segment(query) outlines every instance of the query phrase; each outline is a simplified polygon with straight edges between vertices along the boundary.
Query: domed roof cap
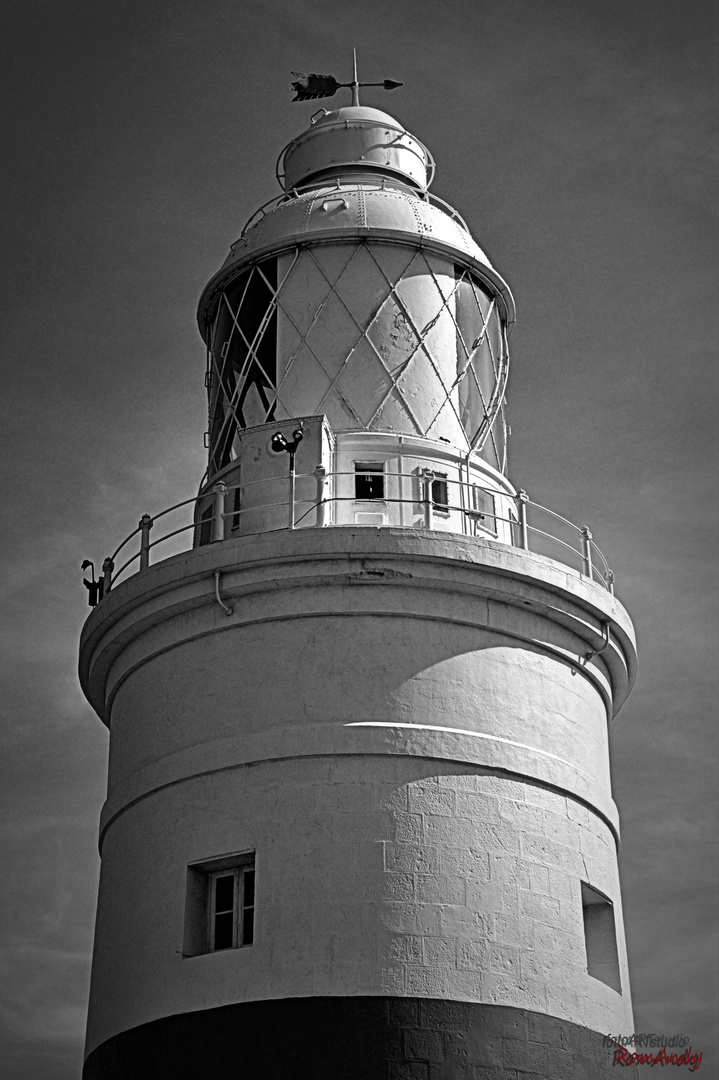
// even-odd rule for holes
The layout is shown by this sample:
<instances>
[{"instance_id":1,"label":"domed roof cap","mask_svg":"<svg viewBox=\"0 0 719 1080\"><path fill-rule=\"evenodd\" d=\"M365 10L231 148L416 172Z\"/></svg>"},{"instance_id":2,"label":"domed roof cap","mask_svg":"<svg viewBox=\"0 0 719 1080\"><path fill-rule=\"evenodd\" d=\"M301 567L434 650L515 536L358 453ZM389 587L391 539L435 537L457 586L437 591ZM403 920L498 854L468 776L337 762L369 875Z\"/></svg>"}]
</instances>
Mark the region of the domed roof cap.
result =
<instances>
[{"instance_id":1,"label":"domed roof cap","mask_svg":"<svg viewBox=\"0 0 719 1080\"><path fill-rule=\"evenodd\" d=\"M386 112L366 106L349 106L329 112L323 109L314 115L309 128L290 142L281 153L278 160L277 177L284 190L289 191L334 177L346 177L362 173L383 176L397 180L416 189L426 190L434 176L434 162L427 148Z\"/></svg>"}]
</instances>

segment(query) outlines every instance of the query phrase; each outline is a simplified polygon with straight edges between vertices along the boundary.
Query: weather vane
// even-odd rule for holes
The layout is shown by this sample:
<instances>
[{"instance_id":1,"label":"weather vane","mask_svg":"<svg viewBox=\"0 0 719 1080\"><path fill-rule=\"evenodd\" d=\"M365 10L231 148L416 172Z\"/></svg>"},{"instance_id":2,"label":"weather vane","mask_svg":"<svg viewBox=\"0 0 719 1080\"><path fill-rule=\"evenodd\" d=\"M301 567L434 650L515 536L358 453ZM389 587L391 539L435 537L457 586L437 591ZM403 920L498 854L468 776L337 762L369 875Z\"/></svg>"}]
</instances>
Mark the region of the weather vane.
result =
<instances>
[{"instance_id":1,"label":"weather vane","mask_svg":"<svg viewBox=\"0 0 719 1080\"><path fill-rule=\"evenodd\" d=\"M312 73L291 72L296 79L292 84L292 89L296 92L293 101L302 101L333 96L339 88L346 87L350 88L352 92L352 106L359 106L359 86L377 86L389 90L401 87L403 83L390 79L386 79L380 82L370 82L362 83L358 82L356 52L353 48L353 80L349 83L340 83L331 75Z\"/></svg>"}]
</instances>

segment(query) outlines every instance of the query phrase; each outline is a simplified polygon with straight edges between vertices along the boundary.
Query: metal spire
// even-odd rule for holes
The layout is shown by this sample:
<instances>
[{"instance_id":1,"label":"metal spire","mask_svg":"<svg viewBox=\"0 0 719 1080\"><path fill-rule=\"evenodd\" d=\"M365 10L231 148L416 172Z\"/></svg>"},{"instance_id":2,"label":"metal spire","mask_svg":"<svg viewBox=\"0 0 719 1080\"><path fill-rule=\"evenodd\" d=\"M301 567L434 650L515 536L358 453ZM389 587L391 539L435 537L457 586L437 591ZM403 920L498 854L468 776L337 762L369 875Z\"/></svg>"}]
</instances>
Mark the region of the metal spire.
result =
<instances>
[{"instance_id":1,"label":"metal spire","mask_svg":"<svg viewBox=\"0 0 719 1080\"><path fill-rule=\"evenodd\" d=\"M359 85L357 69L357 61L356 48L353 47L353 80L351 90L352 88L352 106L359 106Z\"/></svg>"}]
</instances>

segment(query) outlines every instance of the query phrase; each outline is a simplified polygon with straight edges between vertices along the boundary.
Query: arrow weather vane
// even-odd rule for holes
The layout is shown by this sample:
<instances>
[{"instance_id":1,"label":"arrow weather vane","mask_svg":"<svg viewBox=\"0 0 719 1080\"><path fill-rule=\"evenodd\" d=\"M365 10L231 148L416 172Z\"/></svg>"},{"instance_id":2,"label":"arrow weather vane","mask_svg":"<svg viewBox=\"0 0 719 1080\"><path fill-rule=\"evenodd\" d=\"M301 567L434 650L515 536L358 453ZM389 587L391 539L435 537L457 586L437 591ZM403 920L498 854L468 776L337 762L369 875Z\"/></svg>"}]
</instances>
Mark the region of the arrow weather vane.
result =
<instances>
[{"instance_id":1,"label":"arrow weather vane","mask_svg":"<svg viewBox=\"0 0 719 1080\"><path fill-rule=\"evenodd\" d=\"M293 101L302 101L333 96L339 88L344 87L352 88L352 106L359 106L359 86L376 86L391 90L404 85L394 80L388 79L375 83L362 83L358 82L357 69L356 50L353 50L353 81L349 83L340 83L331 75L292 71L292 75L297 78L292 84L292 89L296 92Z\"/></svg>"}]
</instances>

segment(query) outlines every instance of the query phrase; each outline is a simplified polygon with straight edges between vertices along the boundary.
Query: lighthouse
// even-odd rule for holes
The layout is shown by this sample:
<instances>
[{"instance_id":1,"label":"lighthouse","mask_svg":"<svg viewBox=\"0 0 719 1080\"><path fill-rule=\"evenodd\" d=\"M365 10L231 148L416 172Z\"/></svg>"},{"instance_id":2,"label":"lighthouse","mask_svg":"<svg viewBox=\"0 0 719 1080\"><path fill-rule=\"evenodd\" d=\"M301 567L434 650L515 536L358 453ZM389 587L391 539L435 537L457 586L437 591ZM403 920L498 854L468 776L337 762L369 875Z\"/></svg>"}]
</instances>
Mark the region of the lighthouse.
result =
<instances>
[{"instance_id":1,"label":"lighthouse","mask_svg":"<svg viewBox=\"0 0 719 1080\"><path fill-rule=\"evenodd\" d=\"M632 624L589 529L535 504L507 473L505 399L515 304L510 290L457 211L429 192L435 166L429 150L388 113L356 102L318 111L278 156L279 195L253 214L199 300L199 330L207 348L208 468L198 496L187 499L191 521L168 532L187 538L187 550L164 557L160 508L141 517L137 530L104 567L104 593L82 629L80 675L85 694L110 732L108 793L100 821L101 866L84 1079L236 1077L246 1080L483 1080L524 1076L549 1080L613 1076L610 1034L633 1032L617 855L620 828L610 785L608 727L633 685L636 657Z\"/></svg>"}]
</instances>

